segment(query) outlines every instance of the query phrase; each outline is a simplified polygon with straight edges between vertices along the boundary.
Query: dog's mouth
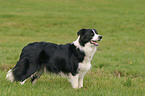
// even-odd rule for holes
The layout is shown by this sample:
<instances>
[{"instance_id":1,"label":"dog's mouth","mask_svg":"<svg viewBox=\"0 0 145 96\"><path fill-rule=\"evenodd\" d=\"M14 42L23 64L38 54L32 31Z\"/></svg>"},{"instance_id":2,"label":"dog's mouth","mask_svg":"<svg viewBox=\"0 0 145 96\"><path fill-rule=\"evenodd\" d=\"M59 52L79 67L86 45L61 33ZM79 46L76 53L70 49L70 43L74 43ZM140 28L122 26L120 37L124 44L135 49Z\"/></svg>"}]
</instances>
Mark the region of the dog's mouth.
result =
<instances>
[{"instance_id":1,"label":"dog's mouth","mask_svg":"<svg viewBox=\"0 0 145 96\"><path fill-rule=\"evenodd\" d=\"M99 46L99 42L98 44L99 41L91 40L90 43L96 46Z\"/></svg>"}]
</instances>

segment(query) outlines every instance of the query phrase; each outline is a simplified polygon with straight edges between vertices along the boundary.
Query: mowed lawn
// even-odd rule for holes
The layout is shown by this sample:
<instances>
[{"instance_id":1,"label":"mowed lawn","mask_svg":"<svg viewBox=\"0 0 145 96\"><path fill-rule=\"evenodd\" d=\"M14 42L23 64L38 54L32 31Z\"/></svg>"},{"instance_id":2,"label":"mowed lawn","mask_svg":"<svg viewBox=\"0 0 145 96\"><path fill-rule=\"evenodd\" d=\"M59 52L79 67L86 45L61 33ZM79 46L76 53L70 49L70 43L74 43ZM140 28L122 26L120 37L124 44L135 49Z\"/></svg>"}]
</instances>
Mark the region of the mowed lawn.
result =
<instances>
[{"instance_id":1,"label":"mowed lawn","mask_svg":"<svg viewBox=\"0 0 145 96\"><path fill-rule=\"evenodd\" d=\"M145 0L0 0L0 96L145 96L145 9ZM6 75L8 70L14 66L18 60L21 51L24 46L31 42L42 41L51 42L59 44L71 43L76 40L77 36L77 32L82 28L93 28L98 30L99 34L103 35L103 39L100 43L98 50L95 54L92 61L92 68L87 74L84 79L84 87L80 89L73 89L67 79L62 77L48 74L43 75L34 86L30 82L26 82L22 87L18 82L11 83L5 80Z\"/></svg>"}]
</instances>

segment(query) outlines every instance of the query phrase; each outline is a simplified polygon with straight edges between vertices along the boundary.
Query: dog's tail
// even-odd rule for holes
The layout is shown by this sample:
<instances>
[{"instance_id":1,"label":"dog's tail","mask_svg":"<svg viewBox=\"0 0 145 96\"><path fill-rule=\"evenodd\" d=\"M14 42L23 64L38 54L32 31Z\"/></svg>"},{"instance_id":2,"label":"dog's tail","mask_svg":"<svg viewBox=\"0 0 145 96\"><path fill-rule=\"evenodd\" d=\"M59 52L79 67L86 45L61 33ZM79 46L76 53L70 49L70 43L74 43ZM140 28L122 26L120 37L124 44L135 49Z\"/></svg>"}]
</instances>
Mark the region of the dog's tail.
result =
<instances>
[{"instance_id":1,"label":"dog's tail","mask_svg":"<svg viewBox=\"0 0 145 96\"><path fill-rule=\"evenodd\" d=\"M15 80L12 70L11 68L7 73L6 78L8 80L12 82Z\"/></svg>"},{"instance_id":2,"label":"dog's tail","mask_svg":"<svg viewBox=\"0 0 145 96\"><path fill-rule=\"evenodd\" d=\"M29 60L28 58L24 57L25 58L21 58L17 63L14 68L9 70L6 76L6 79L12 82L15 81L23 81L29 77L33 74L35 73L38 68L37 69L36 65L32 64Z\"/></svg>"}]
</instances>

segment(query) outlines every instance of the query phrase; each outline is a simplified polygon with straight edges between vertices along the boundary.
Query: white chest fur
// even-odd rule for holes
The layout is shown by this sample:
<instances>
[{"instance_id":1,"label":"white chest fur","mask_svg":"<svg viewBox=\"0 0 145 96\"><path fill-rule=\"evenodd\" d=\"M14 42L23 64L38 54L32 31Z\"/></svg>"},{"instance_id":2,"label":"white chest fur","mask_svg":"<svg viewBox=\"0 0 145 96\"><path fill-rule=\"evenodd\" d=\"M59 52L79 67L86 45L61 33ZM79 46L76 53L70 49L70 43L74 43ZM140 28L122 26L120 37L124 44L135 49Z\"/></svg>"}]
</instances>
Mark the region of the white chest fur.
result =
<instances>
[{"instance_id":1,"label":"white chest fur","mask_svg":"<svg viewBox=\"0 0 145 96\"><path fill-rule=\"evenodd\" d=\"M89 48L90 47L86 48L88 47L84 48L85 55L86 55L82 63L79 63L79 70L82 71L88 71L91 67L91 61L96 50L96 47L92 48L91 47Z\"/></svg>"},{"instance_id":2,"label":"white chest fur","mask_svg":"<svg viewBox=\"0 0 145 96\"><path fill-rule=\"evenodd\" d=\"M84 51L85 55L85 57L83 61L84 62L79 63L79 70L82 71L88 71L91 67L91 61L95 52L96 52L97 48L97 47L91 44L89 43L91 42L86 43L85 46L81 46L79 42L79 38L80 38L79 36L77 40L73 42L75 46L76 46L82 51Z\"/></svg>"}]
</instances>

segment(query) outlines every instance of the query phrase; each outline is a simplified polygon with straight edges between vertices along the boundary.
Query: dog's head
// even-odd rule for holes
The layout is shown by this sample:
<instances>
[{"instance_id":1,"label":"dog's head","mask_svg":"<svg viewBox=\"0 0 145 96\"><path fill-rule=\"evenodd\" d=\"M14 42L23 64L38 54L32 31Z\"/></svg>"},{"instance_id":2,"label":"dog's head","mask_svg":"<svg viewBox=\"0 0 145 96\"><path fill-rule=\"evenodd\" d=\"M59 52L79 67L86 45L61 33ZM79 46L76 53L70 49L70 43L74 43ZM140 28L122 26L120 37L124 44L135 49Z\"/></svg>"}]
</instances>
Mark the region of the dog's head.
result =
<instances>
[{"instance_id":1,"label":"dog's head","mask_svg":"<svg viewBox=\"0 0 145 96\"><path fill-rule=\"evenodd\" d=\"M102 40L102 36L100 34L99 36L97 30L93 29L81 29L77 34L80 36L79 41L79 42L81 46L85 46L85 44L90 43L92 45L97 46L100 44L98 42Z\"/></svg>"}]
</instances>

